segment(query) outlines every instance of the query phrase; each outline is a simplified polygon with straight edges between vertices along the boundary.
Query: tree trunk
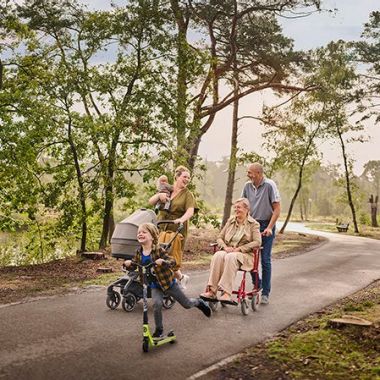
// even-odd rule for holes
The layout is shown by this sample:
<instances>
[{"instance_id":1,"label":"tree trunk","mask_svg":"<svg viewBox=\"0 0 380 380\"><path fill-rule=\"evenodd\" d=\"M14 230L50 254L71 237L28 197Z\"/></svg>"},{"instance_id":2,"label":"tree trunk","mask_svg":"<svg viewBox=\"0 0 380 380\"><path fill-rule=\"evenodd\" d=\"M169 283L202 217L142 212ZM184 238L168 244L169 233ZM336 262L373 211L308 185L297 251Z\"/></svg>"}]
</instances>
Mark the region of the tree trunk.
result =
<instances>
[{"instance_id":1,"label":"tree trunk","mask_svg":"<svg viewBox=\"0 0 380 380\"><path fill-rule=\"evenodd\" d=\"M234 188L236 168L238 146L237 148L238 125L238 118L239 100L236 100L233 104L233 114L232 127L231 146L230 159L229 161L228 176L226 192L224 206L223 218L222 223L222 228L226 223L230 216L231 212L232 201ZM237 80L234 85L234 92L238 92L239 88Z\"/></svg>"},{"instance_id":2,"label":"tree trunk","mask_svg":"<svg viewBox=\"0 0 380 380\"><path fill-rule=\"evenodd\" d=\"M351 210L353 221L354 227L354 231L355 233L359 233L358 225L357 222L356 217L356 213L352 197L350 178L350 173L348 165L348 161L346 153L344 141L342 135L342 133L338 126L337 131L341 146L344 165L345 171L346 187L348 202Z\"/></svg>"},{"instance_id":3,"label":"tree trunk","mask_svg":"<svg viewBox=\"0 0 380 380\"><path fill-rule=\"evenodd\" d=\"M116 131L113 137L111 146L109 151L108 164L105 179L105 197L103 217L103 221L102 232L99 244L99 249L104 249L107 245L110 240L111 236L111 231L113 223L113 213L114 195L113 193L114 175L116 163L116 153L119 136L119 131Z\"/></svg>"},{"instance_id":4,"label":"tree trunk","mask_svg":"<svg viewBox=\"0 0 380 380\"><path fill-rule=\"evenodd\" d=\"M286 219L279 233L284 233L286 227L290 219L294 205L296 201L298 194L302 187L303 171L306 164L306 161L309 155L310 150L314 140L319 130L319 127L315 129L315 130L309 137L302 159L299 169L298 181L297 188L293 196L288 212Z\"/></svg>"},{"instance_id":5,"label":"tree trunk","mask_svg":"<svg viewBox=\"0 0 380 380\"><path fill-rule=\"evenodd\" d=\"M84 181L80 166L77 150L75 144L73 140L72 135L71 123L69 123L68 128L68 138L71 151L73 156L74 164L76 172L77 179L79 192L79 199L81 210L81 235L80 252L86 252L87 227L87 219L86 198L84 186Z\"/></svg>"},{"instance_id":6,"label":"tree trunk","mask_svg":"<svg viewBox=\"0 0 380 380\"><path fill-rule=\"evenodd\" d=\"M299 171L297 188L292 198L288 211L286 219L279 232L281 234L283 234L290 219L294 205L296 201L298 194L302 186L302 182L303 170L305 163L306 159L304 159Z\"/></svg>"},{"instance_id":7,"label":"tree trunk","mask_svg":"<svg viewBox=\"0 0 380 380\"><path fill-rule=\"evenodd\" d=\"M305 202L304 201L304 197L302 195L302 191L301 193L301 198L299 202L300 212L300 217L301 221L304 221L304 215L306 211L305 207L304 206Z\"/></svg>"},{"instance_id":8,"label":"tree trunk","mask_svg":"<svg viewBox=\"0 0 380 380\"><path fill-rule=\"evenodd\" d=\"M371 193L370 199L369 197L369 202L371 206L371 223L372 227L379 227L377 221L377 210L378 196L374 197Z\"/></svg>"},{"instance_id":9,"label":"tree trunk","mask_svg":"<svg viewBox=\"0 0 380 380\"><path fill-rule=\"evenodd\" d=\"M188 47L187 38L188 21L183 11L180 7L178 0L171 0L171 7L177 24L178 32L176 39L177 59L178 75L177 73L176 114L175 126L177 149L177 155L174 159L175 167L179 164L185 164L189 159L188 154L185 149L186 142L187 120L187 79L188 75L187 54Z\"/></svg>"}]
</instances>

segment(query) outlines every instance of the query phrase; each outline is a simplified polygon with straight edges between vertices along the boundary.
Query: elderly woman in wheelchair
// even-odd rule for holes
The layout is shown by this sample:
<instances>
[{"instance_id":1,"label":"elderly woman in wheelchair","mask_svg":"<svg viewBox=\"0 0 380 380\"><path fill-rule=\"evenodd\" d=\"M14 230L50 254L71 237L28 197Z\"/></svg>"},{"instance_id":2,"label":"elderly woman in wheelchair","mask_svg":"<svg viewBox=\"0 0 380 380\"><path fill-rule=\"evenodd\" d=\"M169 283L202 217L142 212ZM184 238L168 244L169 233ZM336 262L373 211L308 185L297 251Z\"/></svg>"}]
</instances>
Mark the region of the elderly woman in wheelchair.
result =
<instances>
[{"instance_id":1,"label":"elderly woman in wheelchair","mask_svg":"<svg viewBox=\"0 0 380 380\"><path fill-rule=\"evenodd\" d=\"M249 215L250 211L250 205L248 199L244 198L239 198L234 203L234 216L230 217L218 236L217 243L219 250L213 256L210 266L210 273L206 290L200 297L208 301L219 301L223 303L237 304L231 298L233 288L233 284L238 270L250 271L252 268L253 254L253 250L260 247L261 243L261 236L259 228L259 223ZM217 291L221 291L221 296L217 296Z\"/></svg>"}]
</instances>

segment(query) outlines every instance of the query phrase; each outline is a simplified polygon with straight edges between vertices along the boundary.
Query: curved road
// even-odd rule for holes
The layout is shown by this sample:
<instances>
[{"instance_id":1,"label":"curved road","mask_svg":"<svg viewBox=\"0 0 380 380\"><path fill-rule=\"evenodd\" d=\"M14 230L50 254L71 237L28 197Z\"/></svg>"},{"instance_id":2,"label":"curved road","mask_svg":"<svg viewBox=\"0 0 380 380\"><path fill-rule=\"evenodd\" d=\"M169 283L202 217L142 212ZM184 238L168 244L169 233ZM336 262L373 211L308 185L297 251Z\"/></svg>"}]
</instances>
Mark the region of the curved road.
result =
<instances>
[{"instance_id":1,"label":"curved road","mask_svg":"<svg viewBox=\"0 0 380 380\"><path fill-rule=\"evenodd\" d=\"M142 333L142 308L140 304L133 313L126 313L120 308L112 312L105 305L105 288L94 289L75 294L47 298L25 303L0 307L0 379L63 379L138 379L142 377L149 379L184 379L224 358L273 335L293 322L362 288L380 277L380 241L334 233L317 233L330 240L318 248L302 255L274 261L273 266L273 289L269 305L261 306L257 312L250 311L249 316L243 316L238 308L230 306L217 311L209 320L196 309L186 310L177 305L171 310L164 312L164 322L167 329L174 328L178 340L175 345L166 345L152 350L147 354L142 353L141 347ZM196 295L203 291L207 278L207 271L192 273L188 295ZM301 226L293 224L289 228L306 232Z\"/></svg>"}]
</instances>

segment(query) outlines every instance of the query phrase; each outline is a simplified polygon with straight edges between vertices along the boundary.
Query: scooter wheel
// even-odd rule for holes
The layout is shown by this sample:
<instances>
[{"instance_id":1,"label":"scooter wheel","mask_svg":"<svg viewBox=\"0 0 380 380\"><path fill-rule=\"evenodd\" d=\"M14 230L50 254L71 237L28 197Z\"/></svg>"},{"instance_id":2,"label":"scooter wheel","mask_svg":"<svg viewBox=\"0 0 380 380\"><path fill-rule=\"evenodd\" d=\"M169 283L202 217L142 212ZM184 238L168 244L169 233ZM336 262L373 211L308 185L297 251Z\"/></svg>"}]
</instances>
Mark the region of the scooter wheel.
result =
<instances>
[{"instance_id":1,"label":"scooter wheel","mask_svg":"<svg viewBox=\"0 0 380 380\"><path fill-rule=\"evenodd\" d=\"M106 299L106 305L112 310L116 309L120 303L121 299L121 297L119 293L113 290L112 295L108 295Z\"/></svg>"},{"instance_id":2,"label":"scooter wheel","mask_svg":"<svg viewBox=\"0 0 380 380\"><path fill-rule=\"evenodd\" d=\"M122 307L124 311L129 312L133 311L136 305L137 301L137 300L134 294L129 292L125 294L122 301Z\"/></svg>"},{"instance_id":3,"label":"scooter wheel","mask_svg":"<svg viewBox=\"0 0 380 380\"><path fill-rule=\"evenodd\" d=\"M176 303L175 299L170 296L166 297L164 297L163 302L163 307L166 309L171 309L174 305Z\"/></svg>"},{"instance_id":4,"label":"scooter wheel","mask_svg":"<svg viewBox=\"0 0 380 380\"><path fill-rule=\"evenodd\" d=\"M144 338L142 346L143 352L148 352L149 350L149 342L146 338L145 340Z\"/></svg>"}]
</instances>

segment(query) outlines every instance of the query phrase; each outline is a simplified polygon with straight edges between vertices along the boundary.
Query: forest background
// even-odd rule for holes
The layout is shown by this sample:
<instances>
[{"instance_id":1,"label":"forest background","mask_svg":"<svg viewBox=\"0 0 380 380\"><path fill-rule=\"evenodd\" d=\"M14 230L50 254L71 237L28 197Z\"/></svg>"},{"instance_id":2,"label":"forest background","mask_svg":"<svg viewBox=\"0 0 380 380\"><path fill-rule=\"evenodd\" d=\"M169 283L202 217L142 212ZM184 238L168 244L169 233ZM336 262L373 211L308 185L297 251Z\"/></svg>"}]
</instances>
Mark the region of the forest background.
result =
<instances>
[{"instance_id":1,"label":"forest background","mask_svg":"<svg viewBox=\"0 0 380 380\"><path fill-rule=\"evenodd\" d=\"M147 199L155 190L155 178L166 173L172 181L173 168L182 163L192 170L194 177L192 188L200 201L201 211L194 220L195 225L221 226L230 215L232 200L239 196L246 178L244 166L253 161L263 162L268 176L275 179L281 190L284 228L292 216L301 220L324 218L351 223L358 234L362 224L377 227L377 207L380 179L380 161L369 158L360 175L354 173L354 157L350 151L350 143L367 144L369 139L368 126L378 123L380 32L380 12L375 10L369 14L359 42L338 40L309 51L296 50L293 40L283 34L279 18L302 18L335 10L324 6L326 2L314 0L234 1L118 1L105 10L90 10L76 1L30 0L21 2L0 0L0 226L1 232L0 265L13 265L42 262L87 250L104 249L109 245L115 223L138 208L147 206ZM232 107L231 118L217 128L229 129L231 153L217 163L200 158L199 147L220 112ZM258 120L263 130L262 145L252 136L252 150L243 149L239 142L239 129L244 118ZM274 100L272 104L253 105L250 113L240 111L241 102L252 94L266 94ZM342 162L332 165L324 164L321 144L333 143ZM101 58L106 54L114 58L105 63Z\"/></svg>"}]
</instances>

